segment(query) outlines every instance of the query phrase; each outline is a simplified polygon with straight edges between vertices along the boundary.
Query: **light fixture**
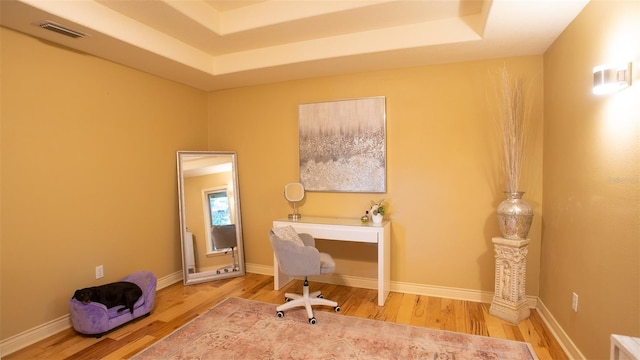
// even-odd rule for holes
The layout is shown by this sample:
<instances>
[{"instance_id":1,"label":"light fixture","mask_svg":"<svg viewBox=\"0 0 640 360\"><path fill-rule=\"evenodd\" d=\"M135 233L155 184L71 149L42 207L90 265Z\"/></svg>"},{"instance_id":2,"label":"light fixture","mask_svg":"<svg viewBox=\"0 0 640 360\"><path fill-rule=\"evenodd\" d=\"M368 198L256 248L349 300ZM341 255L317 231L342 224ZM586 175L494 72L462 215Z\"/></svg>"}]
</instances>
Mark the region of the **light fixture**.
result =
<instances>
[{"instance_id":1,"label":"light fixture","mask_svg":"<svg viewBox=\"0 0 640 360\"><path fill-rule=\"evenodd\" d=\"M631 85L631 63L619 65L611 65L607 64L598 66L593 68L593 93L599 95L612 93L623 89Z\"/></svg>"}]
</instances>

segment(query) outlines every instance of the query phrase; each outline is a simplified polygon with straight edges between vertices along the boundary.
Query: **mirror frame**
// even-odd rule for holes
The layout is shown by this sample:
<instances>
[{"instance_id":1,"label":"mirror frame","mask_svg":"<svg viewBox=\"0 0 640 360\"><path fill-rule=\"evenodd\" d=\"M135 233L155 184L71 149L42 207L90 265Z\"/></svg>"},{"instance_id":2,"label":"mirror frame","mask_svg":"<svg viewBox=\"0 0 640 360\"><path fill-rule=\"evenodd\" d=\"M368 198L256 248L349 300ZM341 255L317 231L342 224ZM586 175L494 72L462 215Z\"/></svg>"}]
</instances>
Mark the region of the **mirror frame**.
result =
<instances>
[{"instance_id":1,"label":"mirror frame","mask_svg":"<svg viewBox=\"0 0 640 360\"><path fill-rule=\"evenodd\" d=\"M300 220L301 216L298 211L297 204L303 201L305 196L305 191L304 187L302 183L296 182L298 183L289 183L285 185L284 190L284 196L287 201L291 204L293 208L293 212L288 215L288 218L294 221ZM299 191L300 193L299 197L290 197L289 193L291 188ZM296 192L292 190L294 193Z\"/></svg>"},{"instance_id":2,"label":"mirror frame","mask_svg":"<svg viewBox=\"0 0 640 360\"><path fill-rule=\"evenodd\" d=\"M180 235L183 275L183 281L185 285L189 285L221 279L244 276L246 272L244 258L240 201L237 162L237 156L236 152L230 151L178 151L176 155L177 163L178 202L180 229ZM233 191L233 207L236 215L234 224L236 225L238 271L232 271L218 274L216 271L207 271L199 273L190 274L186 266L185 247L185 234L187 231L185 210L184 187L184 168L183 159L195 156L228 156L231 160L231 171Z\"/></svg>"},{"instance_id":3,"label":"mirror frame","mask_svg":"<svg viewBox=\"0 0 640 360\"><path fill-rule=\"evenodd\" d=\"M299 183L289 183L285 185L285 198L290 202L299 202L303 200L305 195L305 192L303 184ZM300 193L299 197L290 197L290 188L296 189ZM300 188L298 189L295 188Z\"/></svg>"}]
</instances>

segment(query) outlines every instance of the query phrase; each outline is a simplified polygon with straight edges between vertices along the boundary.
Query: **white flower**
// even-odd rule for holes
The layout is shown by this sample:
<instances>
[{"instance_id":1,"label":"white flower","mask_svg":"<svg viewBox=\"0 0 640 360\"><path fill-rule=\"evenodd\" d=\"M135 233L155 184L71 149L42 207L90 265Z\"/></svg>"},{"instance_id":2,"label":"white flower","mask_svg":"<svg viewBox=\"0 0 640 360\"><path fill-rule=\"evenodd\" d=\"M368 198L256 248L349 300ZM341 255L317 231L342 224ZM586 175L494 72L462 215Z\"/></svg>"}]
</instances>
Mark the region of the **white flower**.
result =
<instances>
[{"instance_id":1,"label":"white flower","mask_svg":"<svg viewBox=\"0 0 640 360\"><path fill-rule=\"evenodd\" d=\"M371 201L370 213L373 215L379 215L377 214L384 215L385 213L385 208L383 204L384 200L385 199L383 199L376 202Z\"/></svg>"}]
</instances>

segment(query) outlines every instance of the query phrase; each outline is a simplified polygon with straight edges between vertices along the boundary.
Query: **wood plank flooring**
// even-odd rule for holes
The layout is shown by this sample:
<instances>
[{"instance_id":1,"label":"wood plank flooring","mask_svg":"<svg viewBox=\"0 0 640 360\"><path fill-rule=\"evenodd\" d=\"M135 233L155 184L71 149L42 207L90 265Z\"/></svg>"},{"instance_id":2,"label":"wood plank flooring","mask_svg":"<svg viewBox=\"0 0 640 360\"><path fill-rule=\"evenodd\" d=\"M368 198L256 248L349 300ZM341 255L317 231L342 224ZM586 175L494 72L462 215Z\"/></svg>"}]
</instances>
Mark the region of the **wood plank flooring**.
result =
<instances>
[{"instance_id":1,"label":"wood plank flooring","mask_svg":"<svg viewBox=\"0 0 640 360\"><path fill-rule=\"evenodd\" d=\"M232 296L278 304L283 301L285 291L301 293L302 281L293 281L278 292L273 289L273 277L249 273L242 277L186 286L181 283L174 284L157 292L155 307L150 316L137 320L111 332L99 339L79 335L71 328L2 358L6 360L57 359L127 359L227 298ZM489 304L391 292L384 307L377 306L377 291L373 290L311 282L312 290L321 290L325 297L336 301L340 304L343 315L387 321L398 323L527 342L531 344L539 359L569 359L546 327L536 310L532 310L530 318L517 325L506 322L489 315ZM334 311L328 307L318 307L314 311Z\"/></svg>"}]
</instances>

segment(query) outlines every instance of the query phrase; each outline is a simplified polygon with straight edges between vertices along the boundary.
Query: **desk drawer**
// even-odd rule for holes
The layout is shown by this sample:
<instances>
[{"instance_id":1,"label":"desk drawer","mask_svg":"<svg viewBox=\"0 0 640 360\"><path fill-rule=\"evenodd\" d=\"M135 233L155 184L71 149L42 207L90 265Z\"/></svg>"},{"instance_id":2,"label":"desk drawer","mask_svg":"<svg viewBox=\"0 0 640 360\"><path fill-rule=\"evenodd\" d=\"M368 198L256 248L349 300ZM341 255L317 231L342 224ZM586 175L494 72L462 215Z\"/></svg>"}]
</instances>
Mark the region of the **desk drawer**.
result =
<instances>
[{"instance_id":1,"label":"desk drawer","mask_svg":"<svg viewBox=\"0 0 640 360\"><path fill-rule=\"evenodd\" d=\"M296 223L274 222L274 226L291 226L299 233L306 233L310 234L315 238L330 240L338 240L371 243L378 243L378 233L383 231L382 227L373 231L371 227L342 226L300 223Z\"/></svg>"}]
</instances>

